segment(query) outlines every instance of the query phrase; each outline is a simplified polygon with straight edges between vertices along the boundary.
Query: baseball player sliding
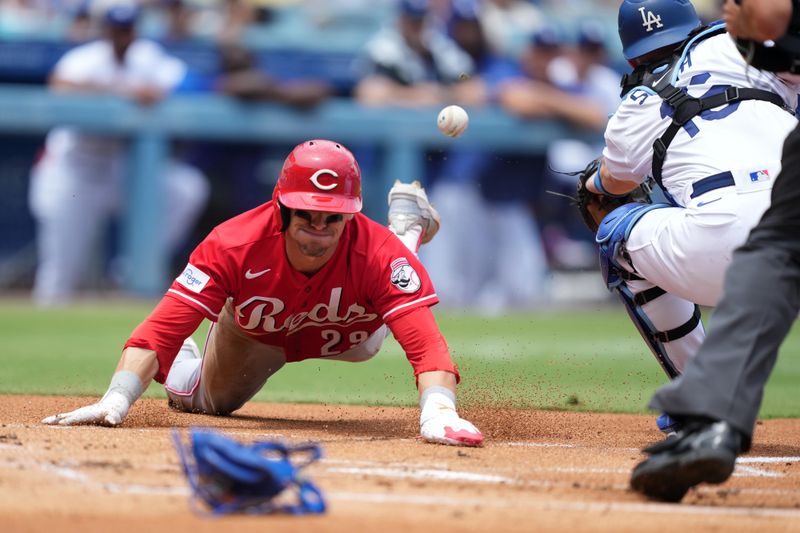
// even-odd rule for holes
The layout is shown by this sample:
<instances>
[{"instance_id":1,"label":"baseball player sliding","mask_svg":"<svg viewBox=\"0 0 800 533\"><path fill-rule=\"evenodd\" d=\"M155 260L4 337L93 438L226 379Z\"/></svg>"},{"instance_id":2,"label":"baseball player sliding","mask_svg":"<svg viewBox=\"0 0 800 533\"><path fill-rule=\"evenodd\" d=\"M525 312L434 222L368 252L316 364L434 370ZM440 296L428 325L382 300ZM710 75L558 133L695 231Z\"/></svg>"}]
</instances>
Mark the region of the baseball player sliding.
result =
<instances>
[{"instance_id":1,"label":"baseball player sliding","mask_svg":"<svg viewBox=\"0 0 800 533\"><path fill-rule=\"evenodd\" d=\"M349 149L330 140L311 140L298 145L286 158L271 201L218 225L191 254L188 264L147 319L135 329L126 344L107 393L95 404L43 419L46 424L71 425L80 424L119 425L152 379L164 384L171 406L184 411L228 415L254 396L285 363L317 358L354 362L366 361L377 353L390 329L404 350L414 370L419 392L421 437L429 442L473 446L482 445L481 432L457 414L455 390L459 375L429 307L439 302L426 271L415 255L420 244L429 241L440 227L438 217L419 184L396 183L389 194L389 229L362 216L361 171ZM205 317L212 321L203 356L189 337Z\"/></svg>"},{"instance_id":2,"label":"baseball player sliding","mask_svg":"<svg viewBox=\"0 0 800 533\"><path fill-rule=\"evenodd\" d=\"M735 248L742 244L769 204L772 184L781 167L781 149L784 138L796 125L797 88L774 74L748 66L721 22L703 27L689 0L625 0L619 10L619 30L624 54L635 70L623 79L623 100L604 132L606 144L598 171L583 177L583 192L617 200L619 207L598 217L597 237L606 284L619 295L640 332L671 379L681 373L688 359L697 351L705 335L697 305L715 306L720 299L724 275ZM654 178L665 192L669 204L631 203L627 195L649 177ZM671 421L660 417L659 427L669 433Z\"/></svg>"}]
</instances>

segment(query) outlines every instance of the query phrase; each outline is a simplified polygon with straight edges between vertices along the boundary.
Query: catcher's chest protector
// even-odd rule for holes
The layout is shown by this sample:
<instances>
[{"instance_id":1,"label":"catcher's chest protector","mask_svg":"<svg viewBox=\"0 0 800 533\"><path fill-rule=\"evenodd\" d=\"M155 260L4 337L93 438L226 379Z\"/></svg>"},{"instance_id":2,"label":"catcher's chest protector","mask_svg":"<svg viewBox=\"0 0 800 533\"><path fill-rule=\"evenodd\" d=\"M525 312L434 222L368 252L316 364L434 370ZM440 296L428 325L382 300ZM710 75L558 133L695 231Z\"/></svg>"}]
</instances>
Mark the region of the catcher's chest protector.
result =
<instances>
[{"instance_id":1,"label":"catcher's chest protector","mask_svg":"<svg viewBox=\"0 0 800 533\"><path fill-rule=\"evenodd\" d=\"M786 108L784 101L778 94L761 89L732 87L720 88L718 93L699 98L690 96L685 88L679 88L674 85L691 48L707 38L721 34L726 32L724 22L703 27L692 33L686 41L680 45L675 53L663 61L638 66L632 73L624 75L621 82L623 97L635 88L642 87L654 92L668 104L672 112L672 121L662 135L653 143L652 176L663 189L662 170L668 148L678 131L688 122L702 112L727 104L745 100L762 100L775 104L793 114L793 110Z\"/></svg>"}]
</instances>

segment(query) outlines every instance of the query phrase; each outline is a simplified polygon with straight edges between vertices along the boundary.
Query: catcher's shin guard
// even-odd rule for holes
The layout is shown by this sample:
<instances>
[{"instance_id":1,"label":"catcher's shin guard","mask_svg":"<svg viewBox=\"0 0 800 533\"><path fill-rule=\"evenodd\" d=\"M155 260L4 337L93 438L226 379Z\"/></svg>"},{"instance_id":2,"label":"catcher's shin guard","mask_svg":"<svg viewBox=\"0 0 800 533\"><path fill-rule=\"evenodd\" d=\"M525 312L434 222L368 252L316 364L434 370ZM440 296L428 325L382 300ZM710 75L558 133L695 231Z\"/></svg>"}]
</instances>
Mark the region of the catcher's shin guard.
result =
<instances>
[{"instance_id":1,"label":"catcher's shin guard","mask_svg":"<svg viewBox=\"0 0 800 533\"><path fill-rule=\"evenodd\" d=\"M651 288L636 293L629 285L636 285L635 281L621 283L613 289L623 303L630 318L662 368L671 380L677 377L683 370L689 357L693 356L699 348L705 336L699 309L695 304L667 293L645 281Z\"/></svg>"},{"instance_id":2,"label":"catcher's shin guard","mask_svg":"<svg viewBox=\"0 0 800 533\"><path fill-rule=\"evenodd\" d=\"M649 211L670 206L666 204L652 204L630 203L615 210L603 220L597 233L596 241L599 245L600 261L605 283L610 290L618 294L635 326L665 372L671 380L680 374L688 358L696 352L705 337L699 309L695 304L668 293L636 274L627 255L624 244L636 222Z\"/></svg>"}]
</instances>

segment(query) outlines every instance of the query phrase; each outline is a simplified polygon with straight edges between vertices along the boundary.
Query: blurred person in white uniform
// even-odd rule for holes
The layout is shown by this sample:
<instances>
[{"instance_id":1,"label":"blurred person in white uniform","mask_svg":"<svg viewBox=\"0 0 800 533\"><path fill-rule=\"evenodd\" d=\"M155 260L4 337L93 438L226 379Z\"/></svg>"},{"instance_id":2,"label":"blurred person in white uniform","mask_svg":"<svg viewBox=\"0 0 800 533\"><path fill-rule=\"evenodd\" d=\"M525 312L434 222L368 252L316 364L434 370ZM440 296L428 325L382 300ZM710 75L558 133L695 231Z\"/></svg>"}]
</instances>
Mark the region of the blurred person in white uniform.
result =
<instances>
[{"instance_id":1,"label":"blurred person in white uniform","mask_svg":"<svg viewBox=\"0 0 800 533\"><path fill-rule=\"evenodd\" d=\"M79 288L109 219L120 212L127 159L127 144L123 139L81 132L72 128L60 127L48 133L43 154L31 172L30 207L37 224L37 247L39 258L33 292L35 303L42 305L54 305L68 302ZM52 90L60 92L82 92L112 94L130 98L142 105L153 105L176 88L185 76L186 68L181 61L166 54L156 43L136 38L135 27L139 9L130 5L115 5L104 13L104 38L76 47L65 54L55 66L49 83ZM209 188L205 177L192 167L171 158L164 169L165 223L160 241L153 244L171 252L181 245L206 203Z\"/></svg>"}]
</instances>

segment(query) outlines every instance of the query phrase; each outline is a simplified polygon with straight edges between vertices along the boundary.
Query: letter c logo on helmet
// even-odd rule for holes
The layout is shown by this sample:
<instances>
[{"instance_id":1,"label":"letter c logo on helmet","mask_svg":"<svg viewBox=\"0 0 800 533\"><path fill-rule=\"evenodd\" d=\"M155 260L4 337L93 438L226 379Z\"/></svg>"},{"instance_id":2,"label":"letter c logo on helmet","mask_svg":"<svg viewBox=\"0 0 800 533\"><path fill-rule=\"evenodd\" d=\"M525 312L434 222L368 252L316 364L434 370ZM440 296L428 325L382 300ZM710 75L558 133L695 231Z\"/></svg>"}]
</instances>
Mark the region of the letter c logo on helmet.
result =
<instances>
[{"instance_id":1,"label":"letter c logo on helmet","mask_svg":"<svg viewBox=\"0 0 800 533\"><path fill-rule=\"evenodd\" d=\"M637 58L663 47L679 43L687 38L691 31L702 24L690 0L624 0L619 9L618 22L619 35L623 48L623 55L628 60Z\"/></svg>"},{"instance_id":2,"label":"letter c logo on helmet","mask_svg":"<svg viewBox=\"0 0 800 533\"><path fill-rule=\"evenodd\" d=\"M273 194L273 199L288 208L349 214L361 212L362 207L361 178L360 169L352 153L341 144L328 140L309 140L295 147L285 161Z\"/></svg>"},{"instance_id":3,"label":"letter c logo on helmet","mask_svg":"<svg viewBox=\"0 0 800 533\"><path fill-rule=\"evenodd\" d=\"M327 185L321 184L319 181L319 176L323 174L328 174L334 177L334 178L338 178L338 174L332 170L328 169L322 169L317 171L311 176L310 180L318 189L323 190L330 190L336 188L337 184L335 181Z\"/></svg>"}]
</instances>

